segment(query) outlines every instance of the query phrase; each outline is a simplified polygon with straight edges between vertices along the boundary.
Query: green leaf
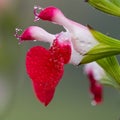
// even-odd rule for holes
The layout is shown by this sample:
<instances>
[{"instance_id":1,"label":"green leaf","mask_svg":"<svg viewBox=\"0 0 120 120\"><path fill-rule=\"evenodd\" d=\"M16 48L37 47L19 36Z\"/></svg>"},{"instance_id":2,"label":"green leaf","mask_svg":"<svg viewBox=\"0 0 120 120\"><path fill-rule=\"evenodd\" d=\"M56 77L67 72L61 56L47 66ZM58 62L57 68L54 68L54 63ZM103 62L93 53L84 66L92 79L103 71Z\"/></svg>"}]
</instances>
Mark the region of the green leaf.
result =
<instances>
[{"instance_id":1,"label":"green leaf","mask_svg":"<svg viewBox=\"0 0 120 120\"><path fill-rule=\"evenodd\" d=\"M119 48L120 44L120 41L119 40L106 35L95 30L90 26L88 24L88 27L90 31L97 41L101 43L106 44L112 46L110 45L115 45L117 47L118 46Z\"/></svg>"},{"instance_id":2,"label":"green leaf","mask_svg":"<svg viewBox=\"0 0 120 120\"><path fill-rule=\"evenodd\" d=\"M107 76L105 77L99 81L100 83L108 86L113 87L119 90L120 90L120 85L114 80L116 79L113 79L110 75L106 73Z\"/></svg>"},{"instance_id":3,"label":"green leaf","mask_svg":"<svg viewBox=\"0 0 120 120\"><path fill-rule=\"evenodd\" d=\"M120 7L120 0L110 0L112 3L119 7Z\"/></svg>"},{"instance_id":4,"label":"green leaf","mask_svg":"<svg viewBox=\"0 0 120 120\"><path fill-rule=\"evenodd\" d=\"M100 59L114 55L116 55L120 53L120 50L116 48L112 47L105 45L107 46L103 45L100 44L96 46L90 51L85 55L80 64L83 64L98 60L99 59Z\"/></svg>"},{"instance_id":5,"label":"green leaf","mask_svg":"<svg viewBox=\"0 0 120 120\"><path fill-rule=\"evenodd\" d=\"M97 9L109 14L116 16L120 16L120 0L86 0L86 2L87 2Z\"/></svg>"},{"instance_id":6,"label":"green leaf","mask_svg":"<svg viewBox=\"0 0 120 120\"><path fill-rule=\"evenodd\" d=\"M113 82L118 83L116 84L120 85L120 67L118 62L115 56L110 56L112 57L107 57L96 61L106 72L107 73L114 79Z\"/></svg>"}]
</instances>

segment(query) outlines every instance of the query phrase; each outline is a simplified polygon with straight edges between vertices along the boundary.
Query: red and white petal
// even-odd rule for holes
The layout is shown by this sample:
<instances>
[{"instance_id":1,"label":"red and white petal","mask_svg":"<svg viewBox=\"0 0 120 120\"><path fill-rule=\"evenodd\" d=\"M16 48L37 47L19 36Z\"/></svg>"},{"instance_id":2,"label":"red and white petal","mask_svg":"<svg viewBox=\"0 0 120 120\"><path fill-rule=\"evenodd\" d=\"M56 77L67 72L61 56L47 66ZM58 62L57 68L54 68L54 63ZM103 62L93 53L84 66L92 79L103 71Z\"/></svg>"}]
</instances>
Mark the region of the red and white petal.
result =
<instances>
[{"instance_id":1,"label":"red and white petal","mask_svg":"<svg viewBox=\"0 0 120 120\"><path fill-rule=\"evenodd\" d=\"M85 65L85 70L84 70L88 77L90 86L89 90L92 97L92 105L95 105L101 103L103 99L103 88L101 84L99 82L105 75L105 73L103 69L95 62L91 62L93 63L89 63Z\"/></svg>"},{"instance_id":2,"label":"red and white petal","mask_svg":"<svg viewBox=\"0 0 120 120\"><path fill-rule=\"evenodd\" d=\"M21 33L23 34L19 35L18 36L18 31L19 33L20 29L16 29L16 34L15 35L20 41L21 43L21 41L30 40L36 40L46 42L52 43L55 38L55 35L49 33L40 27L35 26L31 26L27 28Z\"/></svg>"},{"instance_id":3,"label":"red and white petal","mask_svg":"<svg viewBox=\"0 0 120 120\"><path fill-rule=\"evenodd\" d=\"M26 56L26 69L29 76L32 80L35 92L37 97L40 101L40 102L44 103L45 106L47 106L52 99L54 94L55 89L61 79L63 75L64 69L64 62L63 58L59 57L55 58L53 53L50 51L40 46L36 46L36 47L31 48L28 52Z\"/></svg>"},{"instance_id":4,"label":"red and white petal","mask_svg":"<svg viewBox=\"0 0 120 120\"><path fill-rule=\"evenodd\" d=\"M63 61L64 62L62 58L56 59L54 57L51 52L44 48L40 46L36 46L32 48L28 51L28 52L26 56L26 69L28 74L32 80L33 82L37 82L37 83L41 84L41 88L44 89L48 89L55 88L59 82L62 77L64 70L64 65Z\"/></svg>"},{"instance_id":5,"label":"red and white petal","mask_svg":"<svg viewBox=\"0 0 120 120\"><path fill-rule=\"evenodd\" d=\"M51 51L52 54L53 52L54 58L58 59L59 57L63 58L64 62L64 64L66 64L70 61L72 49L71 43L68 36L65 35L63 31L62 33L58 34L58 35L54 41L50 49L48 50Z\"/></svg>"},{"instance_id":6,"label":"red and white petal","mask_svg":"<svg viewBox=\"0 0 120 120\"><path fill-rule=\"evenodd\" d=\"M46 8L42 8L38 6L39 7L34 7L34 9L35 21L37 21L36 18L39 20L39 18L44 20L53 21L54 21L55 18L53 18L57 15L55 14L59 14L60 10L57 8L53 6L50 6ZM40 10L39 14L38 12L37 14L37 10Z\"/></svg>"}]
</instances>

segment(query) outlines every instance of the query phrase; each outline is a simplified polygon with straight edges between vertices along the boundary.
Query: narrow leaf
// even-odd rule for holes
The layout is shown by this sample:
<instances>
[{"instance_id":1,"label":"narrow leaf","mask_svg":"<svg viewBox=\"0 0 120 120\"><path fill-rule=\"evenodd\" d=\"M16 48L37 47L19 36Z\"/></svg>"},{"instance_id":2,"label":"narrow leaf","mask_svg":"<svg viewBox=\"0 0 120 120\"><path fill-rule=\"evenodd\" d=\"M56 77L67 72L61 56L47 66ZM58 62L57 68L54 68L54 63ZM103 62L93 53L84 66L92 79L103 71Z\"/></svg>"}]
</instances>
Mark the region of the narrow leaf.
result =
<instances>
[{"instance_id":1,"label":"narrow leaf","mask_svg":"<svg viewBox=\"0 0 120 120\"><path fill-rule=\"evenodd\" d=\"M108 57L98 60L97 63L110 75L113 79L114 77L114 79L120 86L120 67L118 62L115 56L110 56L112 57Z\"/></svg>"},{"instance_id":2,"label":"narrow leaf","mask_svg":"<svg viewBox=\"0 0 120 120\"><path fill-rule=\"evenodd\" d=\"M120 1L118 0L86 0L86 2L87 2L94 7L99 10L112 15L116 16L120 16Z\"/></svg>"}]
</instances>

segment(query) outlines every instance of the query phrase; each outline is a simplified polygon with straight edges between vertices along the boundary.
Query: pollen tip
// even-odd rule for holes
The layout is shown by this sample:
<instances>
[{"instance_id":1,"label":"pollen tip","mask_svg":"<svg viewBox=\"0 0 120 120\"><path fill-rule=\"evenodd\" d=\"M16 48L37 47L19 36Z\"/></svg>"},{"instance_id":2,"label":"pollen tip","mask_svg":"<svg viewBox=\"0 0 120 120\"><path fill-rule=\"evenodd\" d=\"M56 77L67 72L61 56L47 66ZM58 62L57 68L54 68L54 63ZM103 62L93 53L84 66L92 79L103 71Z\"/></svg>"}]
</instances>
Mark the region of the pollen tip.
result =
<instances>
[{"instance_id":1,"label":"pollen tip","mask_svg":"<svg viewBox=\"0 0 120 120\"><path fill-rule=\"evenodd\" d=\"M38 21L40 19L39 16L39 12L44 9L40 6L35 5L34 8L34 12L33 10L35 17L34 22Z\"/></svg>"},{"instance_id":2,"label":"pollen tip","mask_svg":"<svg viewBox=\"0 0 120 120\"><path fill-rule=\"evenodd\" d=\"M37 16L35 16L34 21L35 22L41 19Z\"/></svg>"},{"instance_id":3,"label":"pollen tip","mask_svg":"<svg viewBox=\"0 0 120 120\"><path fill-rule=\"evenodd\" d=\"M19 45L22 44L23 40L19 39L18 45L19 43Z\"/></svg>"},{"instance_id":4,"label":"pollen tip","mask_svg":"<svg viewBox=\"0 0 120 120\"><path fill-rule=\"evenodd\" d=\"M17 28L16 27L14 36L21 42L21 36L17 33L20 31L22 31L22 29Z\"/></svg>"}]
</instances>

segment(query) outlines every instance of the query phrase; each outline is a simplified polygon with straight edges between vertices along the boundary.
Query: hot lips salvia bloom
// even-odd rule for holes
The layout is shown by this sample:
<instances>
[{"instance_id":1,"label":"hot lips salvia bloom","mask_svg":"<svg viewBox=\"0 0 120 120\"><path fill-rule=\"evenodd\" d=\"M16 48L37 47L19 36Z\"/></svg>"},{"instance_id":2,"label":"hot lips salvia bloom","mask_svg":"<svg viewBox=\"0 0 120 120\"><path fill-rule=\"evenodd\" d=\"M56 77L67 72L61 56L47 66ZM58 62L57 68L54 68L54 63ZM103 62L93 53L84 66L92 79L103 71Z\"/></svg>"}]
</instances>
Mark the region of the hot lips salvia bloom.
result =
<instances>
[{"instance_id":1,"label":"hot lips salvia bloom","mask_svg":"<svg viewBox=\"0 0 120 120\"><path fill-rule=\"evenodd\" d=\"M32 48L27 52L26 59L26 69L29 76L31 78L34 90L37 97L46 107L52 99L56 88L63 75L64 71L64 65L69 63L74 65L78 65L82 60L87 52L99 43L98 42L93 36L87 27L84 26L68 19L67 19L59 9L54 7L49 7L41 10L39 14L36 12L38 8L39 7L35 7L34 11L35 17L35 21L39 20L41 17L41 19L51 21L63 26L64 27L66 31L54 35L49 33L41 28L36 26L31 26L24 30L22 34L18 36L17 31L18 33L19 29L16 29L16 36L20 41L21 42L27 40L36 40L50 43L50 47L51 48L47 49L41 46L36 46Z\"/></svg>"},{"instance_id":2,"label":"hot lips salvia bloom","mask_svg":"<svg viewBox=\"0 0 120 120\"><path fill-rule=\"evenodd\" d=\"M48 50L40 46L36 46L30 49L27 54L26 59L26 68L28 73L32 80L35 91L36 94L40 101L44 103L46 105L50 102L54 94L55 89L63 74L64 70L64 64L68 63L69 59L70 59L71 49L70 44L69 46L69 41L66 41L66 42L62 44L59 42L59 37L58 39L56 38L53 43L50 49Z\"/></svg>"},{"instance_id":3,"label":"hot lips salvia bloom","mask_svg":"<svg viewBox=\"0 0 120 120\"><path fill-rule=\"evenodd\" d=\"M39 100L46 106L47 106L52 99L57 85L62 77L64 70L64 64L70 63L77 64L75 63L74 62L74 58L76 55L76 58L80 60L81 58L77 52L76 53L74 49L72 46L70 38L68 33L61 32L61 33L54 35L51 34L47 32L41 28L36 26L31 26L23 31L23 33L19 36L16 32L16 36L19 40L20 38L20 42L24 40L36 40L48 42L52 45L51 46L49 49L47 49L41 46L36 46L32 48L27 52L26 59L26 69L28 74L32 80L33 85L35 93ZM74 53L74 57L73 55Z\"/></svg>"},{"instance_id":4,"label":"hot lips salvia bloom","mask_svg":"<svg viewBox=\"0 0 120 120\"><path fill-rule=\"evenodd\" d=\"M104 79L105 76L106 78L106 74L104 70L95 62L91 62L91 63L86 64L84 68L85 74L87 74L89 80L90 86L89 90L91 94L92 98L92 104L94 105L98 104L102 102L102 98L104 98L102 96L103 92L103 88L100 82L103 78Z\"/></svg>"}]
</instances>

